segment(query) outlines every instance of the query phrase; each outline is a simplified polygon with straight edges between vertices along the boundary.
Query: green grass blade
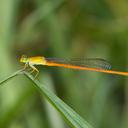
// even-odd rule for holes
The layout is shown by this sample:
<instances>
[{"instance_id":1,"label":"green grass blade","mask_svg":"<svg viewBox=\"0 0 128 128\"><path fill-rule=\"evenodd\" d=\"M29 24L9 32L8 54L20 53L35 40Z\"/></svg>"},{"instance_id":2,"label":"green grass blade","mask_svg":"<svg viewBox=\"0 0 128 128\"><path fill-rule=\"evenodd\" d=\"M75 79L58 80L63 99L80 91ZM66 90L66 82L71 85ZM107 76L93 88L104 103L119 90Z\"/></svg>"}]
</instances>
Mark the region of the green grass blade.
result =
<instances>
[{"instance_id":1,"label":"green grass blade","mask_svg":"<svg viewBox=\"0 0 128 128\"><path fill-rule=\"evenodd\" d=\"M32 81L33 81L34 84L39 88L40 88L41 91L46 97L50 102L51 103L52 103L55 108L63 115L68 122L70 122L71 125L76 128L92 128L92 126L91 126L82 118L71 108L60 99L54 94L50 91L49 91L48 87L41 84L38 80L34 80L32 76L27 73L25 73L26 76Z\"/></svg>"},{"instance_id":2,"label":"green grass blade","mask_svg":"<svg viewBox=\"0 0 128 128\"><path fill-rule=\"evenodd\" d=\"M19 70L15 72L9 76L4 79L0 81L0 85L2 85L9 80L14 77L24 72L21 71L23 70Z\"/></svg>"},{"instance_id":3,"label":"green grass blade","mask_svg":"<svg viewBox=\"0 0 128 128\"><path fill-rule=\"evenodd\" d=\"M62 115L74 128L92 128L92 126L81 117L71 108L66 104L59 98L53 93L50 91L49 90L47 86L45 86L37 80L36 80L29 74L25 72L24 71L25 75L26 76L33 82L35 86L41 90L41 91L49 101ZM17 75L22 73L21 70L19 70L2 81L1 80L0 85L14 77L17 76Z\"/></svg>"}]
</instances>

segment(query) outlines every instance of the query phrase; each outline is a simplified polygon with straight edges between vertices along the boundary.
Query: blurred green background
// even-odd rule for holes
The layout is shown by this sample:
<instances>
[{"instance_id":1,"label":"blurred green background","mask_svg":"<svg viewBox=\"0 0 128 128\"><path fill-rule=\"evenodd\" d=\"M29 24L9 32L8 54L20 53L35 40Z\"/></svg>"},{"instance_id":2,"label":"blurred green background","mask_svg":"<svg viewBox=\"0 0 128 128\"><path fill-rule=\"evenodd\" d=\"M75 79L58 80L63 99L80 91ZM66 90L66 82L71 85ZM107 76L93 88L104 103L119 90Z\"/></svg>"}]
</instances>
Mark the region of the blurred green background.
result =
<instances>
[{"instance_id":1,"label":"blurred green background","mask_svg":"<svg viewBox=\"0 0 128 128\"><path fill-rule=\"evenodd\" d=\"M93 0L0 0L0 75L0 79L2 79L8 75L18 70L23 66L19 61L20 56L24 54L28 56L36 56L41 55L47 57L72 58L93 58L97 57L107 59L111 64L113 69L123 71L127 71L128 65L128 1L124 0L120 1L121 0L101 0L97 1ZM128 80L125 76L121 76L85 71L80 71L53 67L37 66L40 71L39 79L61 98L65 102L77 112L95 128L128 128ZM45 99L27 78L21 75L8 82L3 86L0 87L0 128L69 128L68 124L63 119L60 115Z\"/></svg>"}]
</instances>

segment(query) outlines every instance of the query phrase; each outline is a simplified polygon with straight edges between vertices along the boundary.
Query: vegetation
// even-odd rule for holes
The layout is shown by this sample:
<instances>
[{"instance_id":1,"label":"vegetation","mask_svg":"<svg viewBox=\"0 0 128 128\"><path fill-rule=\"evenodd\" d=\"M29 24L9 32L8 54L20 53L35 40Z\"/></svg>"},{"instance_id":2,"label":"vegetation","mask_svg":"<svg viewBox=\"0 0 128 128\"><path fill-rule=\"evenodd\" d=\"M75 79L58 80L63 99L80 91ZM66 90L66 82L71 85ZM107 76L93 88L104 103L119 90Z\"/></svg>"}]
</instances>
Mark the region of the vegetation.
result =
<instances>
[{"instance_id":1,"label":"vegetation","mask_svg":"<svg viewBox=\"0 0 128 128\"><path fill-rule=\"evenodd\" d=\"M82 128L86 127L103 128L128 128L128 105L127 101L128 93L128 82L127 77L87 71L81 71L61 68L42 66L37 67L40 71L38 79L34 80L32 76L25 72L25 75L19 75L19 71L7 77L11 73L22 68L23 65L19 62L20 57L24 54L31 57L41 55L46 57L71 58L102 58L108 60L111 64L113 69L121 71L127 71L128 60L127 57L128 42L127 29L127 11L128 5L127 1L108 1L102 0L98 1L70 0L43 0L45 1L37 0L24 0L20 1L12 0L0 0L0 15L1 19L0 24L0 58L1 62L0 69L0 80L5 79L1 83L0 90L0 128L20 128L24 127L31 128L64 128L71 127ZM5 83L6 80L10 80L9 81Z\"/></svg>"}]
</instances>

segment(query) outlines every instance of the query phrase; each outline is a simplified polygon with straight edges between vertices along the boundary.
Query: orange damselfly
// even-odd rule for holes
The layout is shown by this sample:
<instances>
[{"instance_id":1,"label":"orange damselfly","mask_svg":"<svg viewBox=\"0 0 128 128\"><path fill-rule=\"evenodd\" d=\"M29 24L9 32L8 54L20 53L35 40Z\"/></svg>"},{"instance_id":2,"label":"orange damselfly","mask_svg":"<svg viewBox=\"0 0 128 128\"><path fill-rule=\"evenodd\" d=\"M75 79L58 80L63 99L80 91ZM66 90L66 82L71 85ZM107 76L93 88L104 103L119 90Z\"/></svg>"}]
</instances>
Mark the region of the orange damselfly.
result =
<instances>
[{"instance_id":1,"label":"orange damselfly","mask_svg":"<svg viewBox=\"0 0 128 128\"><path fill-rule=\"evenodd\" d=\"M46 58L42 56L30 57L24 56L24 55L20 58L20 62L25 63L24 69L26 69L29 65L30 69L31 67L32 69L31 73L35 71L37 72L35 77L37 77L37 76L39 72L39 70L34 66L37 65L41 65L52 66L68 68L72 69L85 70L99 72L107 73L112 74L114 74L128 76L128 72L116 71L115 71L111 69L111 65L105 60L100 58L81 59L71 59L73 60L66 59L50 58Z\"/></svg>"}]
</instances>

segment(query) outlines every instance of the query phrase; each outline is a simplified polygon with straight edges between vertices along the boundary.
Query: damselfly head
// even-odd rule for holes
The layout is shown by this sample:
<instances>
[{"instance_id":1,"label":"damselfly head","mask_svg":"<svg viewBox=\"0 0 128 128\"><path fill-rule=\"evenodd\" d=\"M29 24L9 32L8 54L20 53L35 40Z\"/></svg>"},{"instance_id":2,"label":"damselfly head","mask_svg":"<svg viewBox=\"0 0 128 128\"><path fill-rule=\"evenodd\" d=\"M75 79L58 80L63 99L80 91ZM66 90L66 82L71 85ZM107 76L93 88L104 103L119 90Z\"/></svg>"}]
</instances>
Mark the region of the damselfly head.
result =
<instances>
[{"instance_id":1,"label":"damselfly head","mask_svg":"<svg viewBox=\"0 0 128 128\"><path fill-rule=\"evenodd\" d=\"M22 55L20 59L20 62L25 63L28 61L28 57L26 55Z\"/></svg>"}]
</instances>

